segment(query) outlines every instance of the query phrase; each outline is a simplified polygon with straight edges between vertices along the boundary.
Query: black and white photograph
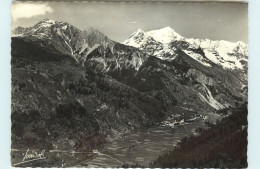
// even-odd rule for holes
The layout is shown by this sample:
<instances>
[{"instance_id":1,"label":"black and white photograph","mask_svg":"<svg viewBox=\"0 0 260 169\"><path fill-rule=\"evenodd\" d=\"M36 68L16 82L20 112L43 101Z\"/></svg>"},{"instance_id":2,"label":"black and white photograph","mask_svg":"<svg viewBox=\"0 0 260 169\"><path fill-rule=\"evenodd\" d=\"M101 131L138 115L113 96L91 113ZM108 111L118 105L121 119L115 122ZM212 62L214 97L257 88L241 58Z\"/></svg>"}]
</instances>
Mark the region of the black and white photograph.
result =
<instances>
[{"instance_id":1,"label":"black and white photograph","mask_svg":"<svg viewBox=\"0 0 260 169\"><path fill-rule=\"evenodd\" d=\"M12 167L85 168L248 168L247 150L248 140L248 2L194 2L81 2L31 2L13 1L11 9L12 20L11 29L11 128L11 163Z\"/></svg>"}]
</instances>

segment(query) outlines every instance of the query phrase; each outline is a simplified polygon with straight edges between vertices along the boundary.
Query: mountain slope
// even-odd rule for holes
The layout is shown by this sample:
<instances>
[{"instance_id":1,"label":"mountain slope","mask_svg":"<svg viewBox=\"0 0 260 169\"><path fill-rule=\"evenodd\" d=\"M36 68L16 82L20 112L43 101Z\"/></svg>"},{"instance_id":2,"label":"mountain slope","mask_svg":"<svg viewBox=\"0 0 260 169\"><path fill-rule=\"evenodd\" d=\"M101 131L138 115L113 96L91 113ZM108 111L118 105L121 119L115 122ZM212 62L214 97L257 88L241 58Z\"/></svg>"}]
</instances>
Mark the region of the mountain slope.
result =
<instances>
[{"instance_id":1,"label":"mountain slope","mask_svg":"<svg viewBox=\"0 0 260 169\"><path fill-rule=\"evenodd\" d=\"M193 168L199 168L203 167L212 168L245 168L248 166L247 161L247 146L248 142L247 137L247 105L243 105L243 106L233 110L231 110L233 114L225 118L220 122L215 125L211 125L211 128L206 130L204 129L200 130L200 135L194 137L184 138L176 149L168 153L161 156L150 165L150 167L173 167L184 168L188 167Z\"/></svg>"},{"instance_id":2,"label":"mountain slope","mask_svg":"<svg viewBox=\"0 0 260 169\"><path fill-rule=\"evenodd\" d=\"M48 36L40 36L28 33L21 35L12 37L12 61L11 59L12 68L12 149L22 149L25 147L32 149L44 149L47 151L77 151L92 152L93 149L101 148L105 143L121 137L121 135L143 127L154 125L162 120L164 113L160 101L131 87L119 82L110 76L103 73L104 68L97 65L106 63L108 70L121 70L136 71L140 63L141 58L145 59L144 54L135 48L122 45L112 41L105 37L99 38L94 35L83 36L83 38L90 38L88 42L81 44L80 41L81 32L78 33L77 39L71 40L73 48L73 56L62 39L57 39L57 34L50 29L57 26L51 23L51 26L46 26L43 32L54 34L49 38L45 38ZM56 153L51 153L48 159L44 164L40 163L32 163L32 165L39 166L47 166L53 164L59 168L64 163L61 159L66 160L66 166L76 165L78 159L85 160L92 157L89 155L78 155L71 157L65 154L60 156ZM23 155L21 151L14 151L12 154L12 164L17 163ZM81 49L86 44L95 46L96 43L100 43L98 47L90 52ZM88 53L85 62L80 61L79 53ZM110 46L103 42L114 44L112 52ZM69 37L68 32L64 32L64 37ZM94 60L103 58L104 61L97 60L97 64ZM92 36L98 39L95 41L91 39ZM80 49L78 54L76 49Z\"/></svg>"},{"instance_id":3,"label":"mountain slope","mask_svg":"<svg viewBox=\"0 0 260 169\"><path fill-rule=\"evenodd\" d=\"M133 34L126 40L122 43L131 46L137 47L145 52L150 52L151 43L154 44L154 49L153 53L157 53L163 51L168 51L173 56L170 58L174 59L174 51L176 46L184 51L188 55L201 63L205 66L212 66L212 64L216 64L221 66L226 69L247 69L248 55L248 46L242 42L238 42L234 43L226 41L212 41L208 39L199 39L185 38L178 34L170 27L166 27L158 30L154 30L146 32L139 30ZM154 56L164 59L168 58L161 54L155 54ZM203 53L199 53L193 50L201 50ZM172 42L176 45L171 45Z\"/></svg>"},{"instance_id":4,"label":"mountain slope","mask_svg":"<svg viewBox=\"0 0 260 169\"><path fill-rule=\"evenodd\" d=\"M237 78L235 73L229 70L219 69L219 67L213 67L209 68L202 65L180 50L176 51L176 58L171 61L162 60L155 57L149 57L147 61L140 67L139 71L131 74L130 72L118 74L110 73L116 79L138 90L146 93L162 101L167 108L168 106L168 112L171 114L177 113L173 110L175 106L180 107L184 107L190 110L201 113L206 112L210 112L228 107L235 107L247 99L247 94L240 91L243 84L240 79Z\"/></svg>"},{"instance_id":5,"label":"mountain slope","mask_svg":"<svg viewBox=\"0 0 260 169\"><path fill-rule=\"evenodd\" d=\"M234 43L223 41L216 41L192 39L188 39L181 36L172 29L168 27L157 30L145 32L139 29L123 42L124 44L136 47L147 54L156 57L157 59L150 57L147 62L143 64L139 71L133 76L134 80L130 78L124 82L135 87L144 89L145 85L145 91L152 93L162 92L165 98L170 95L168 102L171 100L176 100L175 105L201 112L205 112L223 109L227 107L235 107L247 100L247 93L243 91L247 85L247 46L241 42ZM219 57L212 57L210 52L215 53ZM150 76L153 80L149 79ZM153 84L158 84L153 86Z\"/></svg>"}]
</instances>

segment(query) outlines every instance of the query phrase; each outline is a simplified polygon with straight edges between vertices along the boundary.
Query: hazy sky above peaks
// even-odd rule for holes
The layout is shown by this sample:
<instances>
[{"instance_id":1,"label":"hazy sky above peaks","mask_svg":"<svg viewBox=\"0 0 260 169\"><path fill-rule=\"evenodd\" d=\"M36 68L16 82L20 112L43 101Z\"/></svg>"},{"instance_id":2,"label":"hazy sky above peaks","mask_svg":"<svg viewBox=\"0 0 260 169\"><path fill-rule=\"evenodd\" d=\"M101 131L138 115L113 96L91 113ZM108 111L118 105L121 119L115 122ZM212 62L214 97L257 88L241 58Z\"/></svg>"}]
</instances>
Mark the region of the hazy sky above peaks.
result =
<instances>
[{"instance_id":1,"label":"hazy sky above peaks","mask_svg":"<svg viewBox=\"0 0 260 169\"><path fill-rule=\"evenodd\" d=\"M73 25L82 30L82 29L90 27L95 27L105 34L111 39L120 42L126 39L135 31L140 28L146 31L162 28L168 26L172 28L178 33L184 37L191 38L206 38L214 40L242 41L248 43L248 3L230 2L195 2L163 2L163 3L147 2L94 2L13 2L12 9L12 29L19 26L26 27L32 26L41 20L47 18L57 21L65 21Z\"/></svg>"}]
</instances>

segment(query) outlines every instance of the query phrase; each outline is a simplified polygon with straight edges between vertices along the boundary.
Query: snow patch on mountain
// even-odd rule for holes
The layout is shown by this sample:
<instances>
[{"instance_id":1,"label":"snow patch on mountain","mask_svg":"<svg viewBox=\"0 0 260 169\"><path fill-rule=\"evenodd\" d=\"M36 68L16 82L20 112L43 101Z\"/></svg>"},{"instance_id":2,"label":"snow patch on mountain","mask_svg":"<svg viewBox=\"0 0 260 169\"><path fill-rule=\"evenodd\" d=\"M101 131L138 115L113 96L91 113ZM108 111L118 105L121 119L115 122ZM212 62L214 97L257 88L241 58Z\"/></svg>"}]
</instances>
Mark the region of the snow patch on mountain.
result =
<instances>
[{"instance_id":1,"label":"snow patch on mountain","mask_svg":"<svg viewBox=\"0 0 260 169\"><path fill-rule=\"evenodd\" d=\"M216 100L214 99L209 89L204 85L203 85L206 90L206 97L204 96L199 92L199 96L201 100L208 104L212 107L216 109L217 110L219 110L225 108L225 106L224 106Z\"/></svg>"},{"instance_id":2,"label":"snow patch on mountain","mask_svg":"<svg viewBox=\"0 0 260 169\"><path fill-rule=\"evenodd\" d=\"M148 30L147 34L152 37L157 41L161 42L162 43L169 43L175 40L183 40L184 38L173 30L173 29L169 27L166 27L161 29L149 31Z\"/></svg>"},{"instance_id":3,"label":"snow patch on mountain","mask_svg":"<svg viewBox=\"0 0 260 169\"><path fill-rule=\"evenodd\" d=\"M173 60L176 58L175 52L177 49L166 44L164 44L163 43L162 48L161 50L155 50L153 54L152 55L156 57L161 59L162 60L172 61Z\"/></svg>"},{"instance_id":4,"label":"snow patch on mountain","mask_svg":"<svg viewBox=\"0 0 260 169\"><path fill-rule=\"evenodd\" d=\"M190 43L192 48L196 48L200 47L203 51L204 52L206 57L210 60L216 64L220 65L224 68L233 69L239 68L237 69L243 69L243 66L240 61L241 59L247 61L248 49L247 45L240 41L235 43L230 42L222 40L220 41L212 41L208 39L186 39L186 41Z\"/></svg>"},{"instance_id":5,"label":"snow patch on mountain","mask_svg":"<svg viewBox=\"0 0 260 169\"><path fill-rule=\"evenodd\" d=\"M121 43L138 48L149 55L157 57L163 60L174 60L176 48L170 44L173 42L177 44L180 43L186 42L188 46L178 47L189 56L196 60L203 65L210 67L214 63L221 66L225 69L244 69L244 66L247 65L248 59L248 45L247 45L241 41L234 43L227 41L222 40L218 41L214 41L207 39L203 39L185 38L178 34L170 27L166 27L161 29L144 32L143 30L139 29L134 33L130 36L130 38ZM204 54L196 52L198 49L203 51ZM206 57L212 63L210 63L204 58Z\"/></svg>"},{"instance_id":6,"label":"snow patch on mountain","mask_svg":"<svg viewBox=\"0 0 260 169\"><path fill-rule=\"evenodd\" d=\"M175 59L175 54L176 48L172 47L171 47L167 44L154 39L154 37L157 38L159 37L155 36L156 32L150 31L152 32L144 32L143 30L139 29L131 35L129 39L128 39L121 43L130 46L132 46L138 48L150 56L154 56L163 60L167 60L170 61ZM175 37L175 36L173 32L174 31L167 28L160 30L163 32L160 34L164 36L164 38L160 40L162 41L166 41L168 42L166 35L167 32L171 32L171 37Z\"/></svg>"},{"instance_id":7,"label":"snow patch on mountain","mask_svg":"<svg viewBox=\"0 0 260 169\"><path fill-rule=\"evenodd\" d=\"M89 48L87 43L83 43L83 45L82 45L80 50L79 53L80 54L84 52L85 50ZM84 38L84 40L85 40L85 39Z\"/></svg>"},{"instance_id":8,"label":"snow patch on mountain","mask_svg":"<svg viewBox=\"0 0 260 169\"><path fill-rule=\"evenodd\" d=\"M74 53L72 47L70 46L66 40L64 40L65 43L69 48L72 56Z\"/></svg>"},{"instance_id":9,"label":"snow patch on mountain","mask_svg":"<svg viewBox=\"0 0 260 169\"><path fill-rule=\"evenodd\" d=\"M133 33L130 37L130 38L126 40L123 42L122 43L126 45L131 46L138 48L143 44L146 43L147 40L149 36L143 31L143 30L139 29Z\"/></svg>"},{"instance_id":10,"label":"snow patch on mountain","mask_svg":"<svg viewBox=\"0 0 260 169\"><path fill-rule=\"evenodd\" d=\"M43 20L43 21L39 23L39 27L49 27L54 24L55 24L55 21L48 19L47 19Z\"/></svg>"},{"instance_id":11,"label":"snow patch on mountain","mask_svg":"<svg viewBox=\"0 0 260 169\"><path fill-rule=\"evenodd\" d=\"M183 52L184 52L189 56L193 58L195 60L196 60L205 66L210 67L211 67L211 65L205 61L205 60L202 55L201 55L189 50L183 50Z\"/></svg>"}]
</instances>

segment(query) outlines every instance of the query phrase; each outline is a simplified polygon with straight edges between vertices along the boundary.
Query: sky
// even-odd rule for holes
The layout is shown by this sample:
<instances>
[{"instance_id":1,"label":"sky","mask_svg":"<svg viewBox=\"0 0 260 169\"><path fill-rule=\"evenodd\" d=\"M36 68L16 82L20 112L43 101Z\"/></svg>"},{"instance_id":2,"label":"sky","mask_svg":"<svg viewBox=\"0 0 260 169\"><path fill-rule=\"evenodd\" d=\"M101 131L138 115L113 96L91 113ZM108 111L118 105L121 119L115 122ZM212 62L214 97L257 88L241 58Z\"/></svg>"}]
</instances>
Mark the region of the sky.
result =
<instances>
[{"instance_id":1,"label":"sky","mask_svg":"<svg viewBox=\"0 0 260 169\"><path fill-rule=\"evenodd\" d=\"M116 41L121 42L128 38L132 33L139 29L146 31L162 28L168 26L172 28L178 33L184 37L191 38L207 38L213 40L225 40L233 42L240 41L248 43L248 3L230 2L195 2L164 2L160 3L142 2L73 2L16 2L18 1L12 3L12 29L19 26L26 27L32 26L41 20L47 18L57 21L65 21L73 25L82 30L89 27L94 27L98 29L111 39Z\"/></svg>"}]
</instances>

